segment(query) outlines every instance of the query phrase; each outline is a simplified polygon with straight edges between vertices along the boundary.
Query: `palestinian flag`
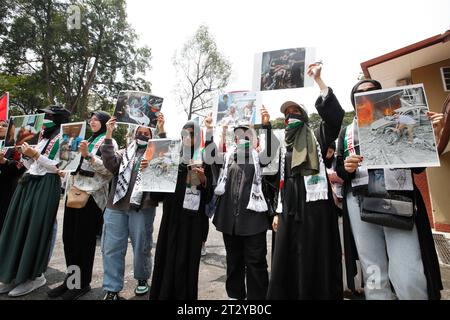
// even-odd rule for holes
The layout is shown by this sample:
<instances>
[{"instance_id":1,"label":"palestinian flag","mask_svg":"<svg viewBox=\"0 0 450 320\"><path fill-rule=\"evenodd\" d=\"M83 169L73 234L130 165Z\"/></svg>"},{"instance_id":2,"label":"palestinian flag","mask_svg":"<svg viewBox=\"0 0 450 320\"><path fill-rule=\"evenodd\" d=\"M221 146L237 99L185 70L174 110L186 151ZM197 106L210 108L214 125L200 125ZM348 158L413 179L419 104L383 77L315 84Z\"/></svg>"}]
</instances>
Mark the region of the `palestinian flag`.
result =
<instances>
[{"instance_id":1,"label":"palestinian flag","mask_svg":"<svg viewBox=\"0 0 450 320\"><path fill-rule=\"evenodd\" d=\"M9 99L9 94L7 91L5 94L0 97L0 120L7 120L8 118Z\"/></svg>"}]
</instances>

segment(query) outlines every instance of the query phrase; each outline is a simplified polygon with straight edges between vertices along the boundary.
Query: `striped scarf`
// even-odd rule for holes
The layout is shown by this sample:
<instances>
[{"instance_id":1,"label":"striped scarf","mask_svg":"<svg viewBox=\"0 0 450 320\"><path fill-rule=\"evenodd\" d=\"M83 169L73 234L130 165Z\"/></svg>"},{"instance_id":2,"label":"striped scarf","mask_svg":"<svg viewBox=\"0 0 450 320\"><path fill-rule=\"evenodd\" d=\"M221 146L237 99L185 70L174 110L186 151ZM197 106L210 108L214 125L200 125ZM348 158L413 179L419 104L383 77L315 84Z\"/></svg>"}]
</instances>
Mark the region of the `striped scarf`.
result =
<instances>
[{"instance_id":1,"label":"striped scarf","mask_svg":"<svg viewBox=\"0 0 450 320\"><path fill-rule=\"evenodd\" d=\"M249 201L246 209L258 212L266 212L268 208L264 195L262 191L262 183L260 163L258 152L254 148L251 151L254 168L255 171L254 174ZM226 160L224 168L221 171L215 191L214 191L217 196L222 196L225 192L226 187L228 172L228 168L230 164L230 161L236 151L236 145L230 149L226 155Z\"/></svg>"},{"instance_id":2,"label":"striped scarf","mask_svg":"<svg viewBox=\"0 0 450 320\"><path fill-rule=\"evenodd\" d=\"M127 193L133 169L137 162L136 156L137 146L136 141L133 141L124 152L120 166L118 178L114 197L113 204L115 204L123 198ZM130 203L138 206L141 204L143 193L142 191L138 191L141 180L141 171L139 170L133 190L130 199Z\"/></svg>"}]
</instances>

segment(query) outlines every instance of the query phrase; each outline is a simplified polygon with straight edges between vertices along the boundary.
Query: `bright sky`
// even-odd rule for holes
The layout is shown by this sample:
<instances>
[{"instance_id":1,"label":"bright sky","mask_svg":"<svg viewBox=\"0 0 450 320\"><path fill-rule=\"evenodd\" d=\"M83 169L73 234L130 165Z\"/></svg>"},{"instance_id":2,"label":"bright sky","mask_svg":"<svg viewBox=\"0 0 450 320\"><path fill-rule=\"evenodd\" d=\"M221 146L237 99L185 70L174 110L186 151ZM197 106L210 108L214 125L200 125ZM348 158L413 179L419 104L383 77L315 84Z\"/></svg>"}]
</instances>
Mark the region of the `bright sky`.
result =
<instances>
[{"instance_id":1,"label":"bright sky","mask_svg":"<svg viewBox=\"0 0 450 320\"><path fill-rule=\"evenodd\" d=\"M354 0L266 1L230 0L226 1L204 0L177 1L173 0L155 1L127 0L128 19L140 36L140 44L149 46L152 50L152 68L147 77L152 83L152 93L165 98L162 110L166 118L166 129L170 137L178 137L179 131L188 117L174 99L175 71L172 64L172 57L195 32L200 24L207 24L221 51L232 63L233 73L229 84L225 91L252 90L254 55L259 52L298 47L316 47L316 58L323 61L322 78L334 91L345 110L352 110L349 94L361 70L359 63L444 32L450 28L450 0L384 0L370 1ZM285 100L293 100L306 105L310 113L314 111L314 103L319 93L318 87L273 91L263 95L263 102L273 118L280 117L279 107Z\"/></svg>"}]
</instances>

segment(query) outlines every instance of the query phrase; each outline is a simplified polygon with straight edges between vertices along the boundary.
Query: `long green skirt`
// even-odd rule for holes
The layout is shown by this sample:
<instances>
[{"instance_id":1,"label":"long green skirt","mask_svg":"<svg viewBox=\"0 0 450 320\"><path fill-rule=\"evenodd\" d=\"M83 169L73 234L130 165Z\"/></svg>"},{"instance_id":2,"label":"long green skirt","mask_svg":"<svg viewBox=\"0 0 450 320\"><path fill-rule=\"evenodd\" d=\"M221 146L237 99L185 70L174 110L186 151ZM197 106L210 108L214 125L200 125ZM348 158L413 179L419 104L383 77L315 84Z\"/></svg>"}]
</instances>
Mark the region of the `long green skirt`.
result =
<instances>
[{"instance_id":1,"label":"long green skirt","mask_svg":"<svg viewBox=\"0 0 450 320\"><path fill-rule=\"evenodd\" d=\"M25 174L19 183L11 201L0 237L0 282L9 284L14 280L18 284L35 278L46 271L48 265L53 226L56 216L60 199L61 181L58 175L49 173L43 176L36 176Z\"/></svg>"}]
</instances>

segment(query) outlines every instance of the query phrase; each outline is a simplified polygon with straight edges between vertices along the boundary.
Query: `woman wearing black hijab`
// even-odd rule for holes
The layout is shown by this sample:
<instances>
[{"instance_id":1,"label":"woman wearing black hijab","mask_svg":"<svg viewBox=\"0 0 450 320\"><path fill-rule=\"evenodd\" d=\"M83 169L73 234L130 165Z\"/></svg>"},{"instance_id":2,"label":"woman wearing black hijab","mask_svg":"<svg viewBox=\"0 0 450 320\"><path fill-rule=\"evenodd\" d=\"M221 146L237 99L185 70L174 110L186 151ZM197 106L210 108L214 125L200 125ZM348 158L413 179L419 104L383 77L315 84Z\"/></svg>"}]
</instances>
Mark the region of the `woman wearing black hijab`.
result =
<instances>
[{"instance_id":1,"label":"woman wearing black hijab","mask_svg":"<svg viewBox=\"0 0 450 320\"><path fill-rule=\"evenodd\" d=\"M202 159L202 152L200 146L200 127L195 121L188 121L182 129L182 160L179 166L177 185L175 193L165 194L163 199L163 214L156 247L154 268L150 293L150 300L164 300L168 299L185 300L196 300L198 296L198 277L202 243L202 222L205 216L205 208L212 196L212 188L211 167L203 162L200 167L190 169L189 164L197 160L199 164ZM206 146L212 143L212 127L208 126ZM192 202L197 204L189 207L185 200L185 196L189 193L190 197L197 198ZM205 123L210 124L212 120L207 118Z\"/></svg>"},{"instance_id":2,"label":"woman wearing black hijab","mask_svg":"<svg viewBox=\"0 0 450 320\"><path fill-rule=\"evenodd\" d=\"M76 188L86 194L87 202L74 206L69 195L65 205L63 233L64 250L67 268L74 266L79 266L81 273L81 282L79 288L69 287L74 284L69 277L75 270L68 270L68 275L63 283L49 292L49 297L54 298L61 296L65 300L73 300L77 299L89 291L95 254L96 242L96 236L98 228L98 222L102 214L107 202L109 182L113 176L104 166L101 157L100 147L104 142L106 131L106 124L111 115L103 111L96 111L91 114L89 124L93 134L89 139L80 143L80 151L83 156L77 171L68 177L68 195Z\"/></svg>"},{"instance_id":3,"label":"woman wearing black hijab","mask_svg":"<svg viewBox=\"0 0 450 320\"><path fill-rule=\"evenodd\" d=\"M21 157L20 153L16 149L12 148L6 150L2 150L0 146L0 234L2 229L3 225L10 202L16 188L19 180L22 175L26 169L20 161ZM8 126L8 121L4 120L0 120L0 129L5 127L5 133ZM0 139L2 139L1 135Z\"/></svg>"}]
</instances>

